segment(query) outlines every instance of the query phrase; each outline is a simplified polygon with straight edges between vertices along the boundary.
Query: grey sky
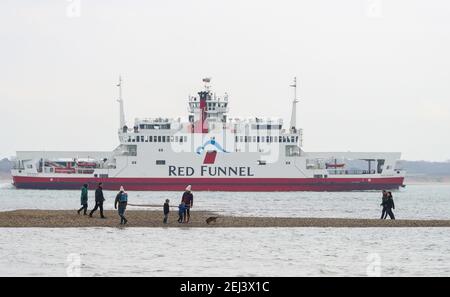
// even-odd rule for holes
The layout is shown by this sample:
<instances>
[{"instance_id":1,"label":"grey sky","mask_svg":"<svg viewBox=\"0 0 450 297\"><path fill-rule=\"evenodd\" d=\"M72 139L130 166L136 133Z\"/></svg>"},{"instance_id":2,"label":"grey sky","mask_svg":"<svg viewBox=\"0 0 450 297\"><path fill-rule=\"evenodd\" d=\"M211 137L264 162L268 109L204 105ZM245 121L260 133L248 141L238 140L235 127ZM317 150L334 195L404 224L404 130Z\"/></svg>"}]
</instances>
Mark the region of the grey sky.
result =
<instances>
[{"instance_id":1,"label":"grey sky","mask_svg":"<svg viewBox=\"0 0 450 297\"><path fill-rule=\"evenodd\" d=\"M80 14L65 0L39 1L24 1L1 0L0 7L0 89L2 140L0 144L0 156L13 155L15 150L111 150L117 145L118 112L116 80L120 72L124 78L124 95L127 120L132 123L134 117L153 116L187 117L187 96L201 88L201 77L211 76L213 88L219 93L226 91L230 94L230 116L279 116L289 120L292 96L289 86L294 75L300 80L298 123L305 131L305 151L402 151L404 160L450 160L450 24L450 2L443 0L391 0L237 1L185 0L131 1L81 0Z\"/></svg>"}]
</instances>

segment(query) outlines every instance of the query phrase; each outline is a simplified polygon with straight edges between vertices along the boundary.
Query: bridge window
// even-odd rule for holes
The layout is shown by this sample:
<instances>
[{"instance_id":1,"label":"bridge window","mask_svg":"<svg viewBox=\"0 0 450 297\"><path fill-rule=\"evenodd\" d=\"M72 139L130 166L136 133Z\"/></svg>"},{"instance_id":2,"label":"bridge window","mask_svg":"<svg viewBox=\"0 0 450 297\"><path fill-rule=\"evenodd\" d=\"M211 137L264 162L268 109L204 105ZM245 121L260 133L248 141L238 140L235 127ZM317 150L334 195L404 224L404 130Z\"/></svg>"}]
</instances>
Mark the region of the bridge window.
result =
<instances>
[{"instance_id":1,"label":"bridge window","mask_svg":"<svg viewBox=\"0 0 450 297\"><path fill-rule=\"evenodd\" d=\"M300 156L300 148L298 146L294 145L286 145L285 148L285 154L287 157L291 157Z\"/></svg>"}]
</instances>

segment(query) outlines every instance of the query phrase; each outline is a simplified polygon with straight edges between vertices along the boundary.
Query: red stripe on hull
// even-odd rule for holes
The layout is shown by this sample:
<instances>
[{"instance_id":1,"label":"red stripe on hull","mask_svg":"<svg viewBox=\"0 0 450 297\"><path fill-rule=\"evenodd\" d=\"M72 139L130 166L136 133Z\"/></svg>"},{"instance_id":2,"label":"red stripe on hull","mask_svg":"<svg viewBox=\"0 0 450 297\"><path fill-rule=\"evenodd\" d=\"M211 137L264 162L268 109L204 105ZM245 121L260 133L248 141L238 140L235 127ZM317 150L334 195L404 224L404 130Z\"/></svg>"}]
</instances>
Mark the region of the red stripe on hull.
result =
<instances>
[{"instance_id":1,"label":"red stripe on hull","mask_svg":"<svg viewBox=\"0 0 450 297\"><path fill-rule=\"evenodd\" d=\"M197 191L248 191L252 192L291 191L357 191L380 190L384 189L389 190L397 189L403 185L404 177L384 178L329 178L325 179L307 178L107 178L103 179L99 178L58 178L36 177L26 177L14 176L13 181L16 188L29 189L79 189L85 183L89 184L90 189L94 187L100 182L103 182L103 188L107 190L117 190L123 185L128 191L183 191L188 183Z\"/></svg>"}]
</instances>

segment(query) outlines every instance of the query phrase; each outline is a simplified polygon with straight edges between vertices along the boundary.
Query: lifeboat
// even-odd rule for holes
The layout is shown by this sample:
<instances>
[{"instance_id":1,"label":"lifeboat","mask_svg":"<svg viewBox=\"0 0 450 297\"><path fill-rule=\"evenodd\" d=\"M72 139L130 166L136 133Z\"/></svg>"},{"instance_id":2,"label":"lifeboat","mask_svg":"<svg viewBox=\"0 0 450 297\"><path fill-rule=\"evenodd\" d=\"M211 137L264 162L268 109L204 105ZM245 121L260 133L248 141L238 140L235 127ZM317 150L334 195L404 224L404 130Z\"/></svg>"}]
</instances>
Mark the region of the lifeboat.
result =
<instances>
[{"instance_id":1,"label":"lifeboat","mask_svg":"<svg viewBox=\"0 0 450 297\"><path fill-rule=\"evenodd\" d=\"M343 168L345 167L345 164L343 163L326 163L326 167L327 169L332 168L332 169Z\"/></svg>"},{"instance_id":2,"label":"lifeboat","mask_svg":"<svg viewBox=\"0 0 450 297\"><path fill-rule=\"evenodd\" d=\"M79 162L77 163L78 167L87 168L95 168L97 165L97 163L93 162Z\"/></svg>"},{"instance_id":3,"label":"lifeboat","mask_svg":"<svg viewBox=\"0 0 450 297\"><path fill-rule=\"evenodd\" d=\"M55 173L59 173L72 174L76 172L75 169L76 168L61 168L55 167L54 170Z\"/></svg>"}]
</instances>

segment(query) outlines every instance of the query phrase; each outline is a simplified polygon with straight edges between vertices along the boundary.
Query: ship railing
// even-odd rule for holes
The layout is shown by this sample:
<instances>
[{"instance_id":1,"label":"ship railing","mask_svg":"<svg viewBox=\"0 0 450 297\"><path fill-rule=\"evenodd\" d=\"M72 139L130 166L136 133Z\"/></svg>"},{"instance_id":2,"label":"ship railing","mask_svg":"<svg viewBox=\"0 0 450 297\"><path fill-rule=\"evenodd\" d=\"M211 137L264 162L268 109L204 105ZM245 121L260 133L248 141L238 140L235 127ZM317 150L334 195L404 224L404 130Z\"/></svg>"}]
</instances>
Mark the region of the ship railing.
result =
<instances>
[{"instance_id":1,"label":"ship railing","mask_svg":"<svg viewBox=\"0 0 450 297\"><path fill-rule=\"evenodd\" d=\"M328 169L329 174L332 175L370 175L376 174L376 170L351 170L339 169L341 170L335 169Z\"/></svg>"}]
</instances>

